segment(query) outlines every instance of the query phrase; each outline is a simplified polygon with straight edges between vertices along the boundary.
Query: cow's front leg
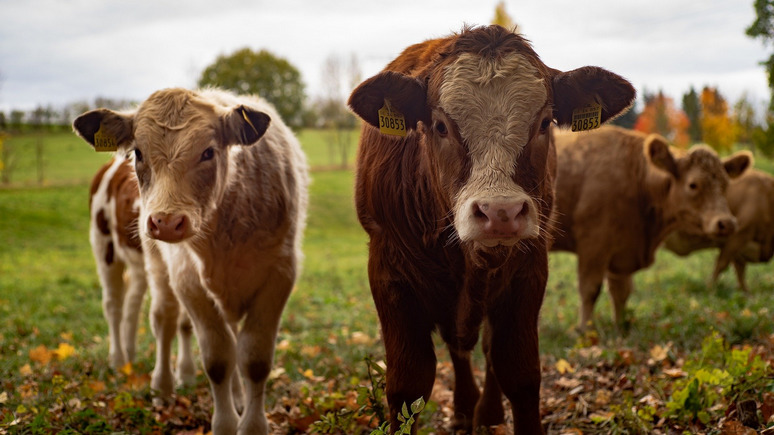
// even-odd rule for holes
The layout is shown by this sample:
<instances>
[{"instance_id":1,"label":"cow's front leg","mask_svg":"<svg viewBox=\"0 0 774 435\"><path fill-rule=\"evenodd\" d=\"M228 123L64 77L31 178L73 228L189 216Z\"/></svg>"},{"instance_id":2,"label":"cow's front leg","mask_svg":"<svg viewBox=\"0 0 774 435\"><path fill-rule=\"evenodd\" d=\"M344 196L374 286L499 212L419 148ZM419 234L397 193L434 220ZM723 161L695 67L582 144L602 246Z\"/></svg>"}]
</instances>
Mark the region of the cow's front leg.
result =
<instances>
[{"instance_id":1,"label":"cow's front leg","mask_svg":"<svg viewBox=\"0 0 774 435\"><path fill-rule=\"evenodd\" d=\"M122 325L122 334L124 345L125 354L129 362L133 362L136 351L136 341L139 319L143 301L148 285L145 269L137 265L130 265L128 268L128 284L126 294L124 300L124 305Z\"/></svg>"},{"instance_id":2,"label":"cow's front leg","mask_svg":"<svg viewBox=\"0 0 774 435\"><path fill-rule=\"evenodd\" d=\"M371 287L380 321L386 356L386 395L389 408L391 432L396 432L400 426L398 416L404 403L408 408L415 401L421 397L429 401L435 377L436 359L432 337L433 324L421 307L409 287L398 283L376 282L371 281ZM412 426L412 435L417 432L417 423Z\"/></svg>"},{"instance_id":3,"label":"cow's front leg","mask_svg":"<svg viewBox=\"0 0 774 435\"><path fill-rule=\"evenodd\" d=\"M454 370L454 416L453 425L456 430L462 430L469 431L472 429L474 412L475 407L480 397L480 393L475 381L473 374L470 356L470 351L456 349L452 346L448 346Z\"/></svg>"},{"instance_id":4,"label":"cow's front leg","mask_svg":"<svg viewBox=\"0 0 774 435\"><path fill-rule=\"evenodd\" d=\"M492 426L504 423L504 409L502 403L502 393L494 373L491 362L491 329L489 322L485 322L482 343L482 349L486 359L486 366L485 383L483 393L476 407L475 413L477 426Z\"/></svg>"},{"instance_id":5,"label":"cow's front leg","mask_svg":"<svg viewBox=\"0 0 774 435\"><path fill-rule=\"evenodd\" d=\"M579 309L579 316L578 331L583 332L593 328L593 314L595 304L600 294L607 267L607 261L597 252L588 252L583 249L579 249L578 254L578 276L580 304Z\"/></svg>"},{"instance_id":6,"label":"cow's front leg","mask_svg":"<svg viewBox=\"0 0 774 435\"><path fill-rule=\"evenodd\" d=\"M538 316L545 289L545 280L538 277L527 277L517 284L508 289L488 307L488 320L491 336L489 353L492 371L502 391L511 403L513 413L515 434L542 434L543 430L539 411L541 377L538 340ZM477 414L476 424L479 418L484 419Z\"/></svg>"},{"instance_id":7,"label":"cow's front leg","mask_svg":"<svg viewBox=\"0 0 774 435\"><path fill-rule=\"evenodd\" d=\"M174 381L172 372L171 353L172 342L176 333L176 323L180 307L178 300L171 287L165 264L156 250L146 246L144 250L147 254L146 261L146 269L151 291L150 323L156 342L156 358L151 380L151 388L160 394L153 402L160 404L172 395L174 388Z\"/></svg>"},{"instance_id":8,"label":"cow's front leg","mask_svg":"<svg viewBox=\"0 0 774 435\"><path fill-rule=\"evenodd\" d=\"M232 397L232 377L237 375L236 370L236 339L230 326L212 300L200 285L188 282L188 285L183 284L178 292L179 299L184 305L192 321L201 352L202 363L211 387L214 405L214 412L212 420L212 430L215 435L236 433L239 419Z\"/></svg>"},{"instance_id":9,"label":"cow's front leg","mask_svg":"<svg viewBox=\"0 0 774 435\"><path fill-rule=\"evenodd\" d=\"M195 383L196 369L192 351L193 327L187 312L183 308L179 314L177 323L178 339L178 344L177 365L175 373L176 382L180 385L192 385Z\"/></svg>"},{"instance_id":10,"label":"cow's front leg","mask_svg":"<svg viewBox=\"0 0 774 435\"><path fill-rule=\"evenodd\" d=\"M279 277L275 275L270 278L266 286L261 289L247 315L238 336L238 360L240 371L245 381L245 404L238 430L238 434L256 434L263 435L269 433L268 423L265 413L265 390L266 382L272 367L275 347L275 342L283 309L293 286L293 278Z\"/></svg>"},{"instance_id":11,"label":"cow's front leg","mask_svg":"<svg viewBox=\"0 0 774 435\"><path fill-rule=\"evenodd\" d=\"M109 332L109 363L112 368L117 370L127 363L127 356L125 350L125 337L122 336L122 327L123 309L125 292L123 274L125 268L123 263L114 262L110 264L106 264L104 259L98 257L95 249L95 257L97 258L99 279L102 286L102 304L104 317L107 320Z\"/></svg>"}]
</instances>

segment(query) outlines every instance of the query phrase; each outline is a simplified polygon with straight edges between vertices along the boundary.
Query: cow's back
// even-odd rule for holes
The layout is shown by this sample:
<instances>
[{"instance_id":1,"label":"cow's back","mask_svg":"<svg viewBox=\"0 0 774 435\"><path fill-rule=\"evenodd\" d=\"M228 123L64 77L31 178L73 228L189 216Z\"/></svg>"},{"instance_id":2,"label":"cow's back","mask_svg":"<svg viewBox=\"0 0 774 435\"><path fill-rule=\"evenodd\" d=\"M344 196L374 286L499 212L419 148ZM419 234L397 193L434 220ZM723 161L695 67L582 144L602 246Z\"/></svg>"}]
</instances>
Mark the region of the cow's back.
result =
<instances>
[{"instance_id":1,"label":"cow's back","mask_svg":"<svg viewBox=\"0 0 774 435\"><path fill-rule=\"evenodd\" d=\"M609 244L636 243L627 236L642 231L643 219L641 215L644 183L648 168L643 149L643 135L616 127L607 126L593 132L572 132L565 130L556 132L557 162L556 194L554 216L555 226L553 232L555 240L552 249L576 252L578 243L582 240Z\"/></svg>"}]
</instances>

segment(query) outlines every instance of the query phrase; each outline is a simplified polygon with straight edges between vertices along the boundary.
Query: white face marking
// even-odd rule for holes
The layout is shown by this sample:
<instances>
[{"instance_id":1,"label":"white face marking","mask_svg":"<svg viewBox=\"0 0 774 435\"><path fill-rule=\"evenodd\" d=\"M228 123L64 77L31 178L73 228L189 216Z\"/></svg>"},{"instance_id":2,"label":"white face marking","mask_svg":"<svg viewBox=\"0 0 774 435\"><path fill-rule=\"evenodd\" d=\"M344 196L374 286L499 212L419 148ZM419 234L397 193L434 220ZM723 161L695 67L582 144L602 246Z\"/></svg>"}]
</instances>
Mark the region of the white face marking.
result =
<instances>
[{"instance_id":1,"label":"white face marking","mask_svg":"<svg viewBox=\"0 0 774 435\"><path fill-rule=\"evenodd\" d=\"M467 144L471 161L471 174L465 186L454 200L455 226L462 242L482 238L481 229L474 214L474 204L478 202L501 201L527 201L528 211L526 230L520 238L537 236L538 230L536 208L522 188L513 182L517 158L529 141L530 128L545 107L548 96L544 81L537 68L525 57L515 53L498 60L485 58L474 54L464 53L452 64L446 68L443 85L440 90L440 106L457 124L461 136ZM517 239L503 237L502 244L514 244ZM490 239L486 244L494 243Z\"/></svg>"}]
</instances>

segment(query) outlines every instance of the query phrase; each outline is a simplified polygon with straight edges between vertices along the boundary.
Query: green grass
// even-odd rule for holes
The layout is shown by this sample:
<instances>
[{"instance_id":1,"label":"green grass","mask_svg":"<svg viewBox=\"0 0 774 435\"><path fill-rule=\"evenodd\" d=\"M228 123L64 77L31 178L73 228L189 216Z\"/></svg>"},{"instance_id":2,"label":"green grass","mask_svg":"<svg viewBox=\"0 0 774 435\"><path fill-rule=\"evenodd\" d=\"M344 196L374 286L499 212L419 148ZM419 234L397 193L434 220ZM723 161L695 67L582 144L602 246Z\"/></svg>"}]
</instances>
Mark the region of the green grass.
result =
<instances>
[{"instance_id":1,"label":"green grass","mask_svg":"<svg viewBox=\"0 0 774 435\"><path fill-rule=\"evenodd\" d=\"M112 430L129 430L122 420L132 408L136 419L153 419L159 411L150 405L148 386L129 391L136 408L117 406L132 378L107 368L107 327L102 315L100 290L88 241L88 179L109 156L94 153L89 146L68 133L45 136L47 187L33 188L35 167L27 157L20 159L12 188L0 190L0 382L8 398L0 403L0 428L21 416L27 432L55 432L83 420L95 425L102 424L88 410L105 411L97 405L76 412L58 407L59 390L69 391L67 398L93 397L88 403L106 403L111 412L104 423ZM316 417L334 408L369 377L364 358L383 359L377 318L367 282L367 237L356 220L352 198L353 173L349 170L313 170L308 221L304 242L305 261L303 272L283 315L275 366L285 371L272 377L268 389L268 409L280 405L300 408L301 415ZM676 354L691 356L701 349L702 339L715 329L732 344L756 345L768 342L774 330L770 311L774 305L774 274L771 263L748 266L749 295L738 293L732 271L722 274L719 285L710 289L706 284L714 263L715 251L705 251L683 258L659 250L654 266L635 275L635 289L628 306L631 325L628 335L620 336L612 323L612 309L607 292L603 292L595 310L599 346L612 353L627 348L646 354L653 346L669 344ZM573 359L586 341L572 330L577 320L578 303L575 255L553 252L550 257L550 275L540 325L541 352L547 367L560 358ZM193 429L208 423L207 381L200 375L196 388L187 391L195 399L189 419L173 427ZM299 135L312 167L331 167L323 131L304 131ZM144 315L135 374L147 374L153 365L153 341L148 321ZM30 352L41 345L52 350L64 342L75 346L76 357L43 365L33 360ZM84 394L84 387L96 379L107 384L106 392ZM10 140L14 147L28 146L35 136L24 136ZM771 162L758 157L758 167L771 167ZM57 387L57 375L64 376L69 383ZM440 361L449 363L444 351L439 349ZM29 363L32 374L24 371Z\"/></svg>"}]
</instances>

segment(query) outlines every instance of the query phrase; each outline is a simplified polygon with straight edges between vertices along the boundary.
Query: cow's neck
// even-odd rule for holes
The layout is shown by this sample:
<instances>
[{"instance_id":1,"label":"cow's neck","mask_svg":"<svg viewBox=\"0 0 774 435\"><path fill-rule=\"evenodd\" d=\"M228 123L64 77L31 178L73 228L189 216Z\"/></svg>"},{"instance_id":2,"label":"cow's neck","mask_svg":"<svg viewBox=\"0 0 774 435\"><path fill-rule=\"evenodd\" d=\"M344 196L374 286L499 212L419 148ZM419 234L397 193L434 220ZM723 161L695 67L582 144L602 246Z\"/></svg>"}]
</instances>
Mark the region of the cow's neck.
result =
<instances>
[{"instance_id":1,"label":"cow's neck","mask_svg":"<svg viewBox=\"0 0 774 435\"><path fill-rule=\"evenodd\" d=\"M645 227L648 234L648 244L650 252L653 252L666 237L671 232L677 227L677 215L675 212L676 208L674 204L670 204L670 194L674 184L674 180L660 170L650 167L646 176L645 187L646 200L644 205L646 218Z\"/></svg>"}]
</instances>

